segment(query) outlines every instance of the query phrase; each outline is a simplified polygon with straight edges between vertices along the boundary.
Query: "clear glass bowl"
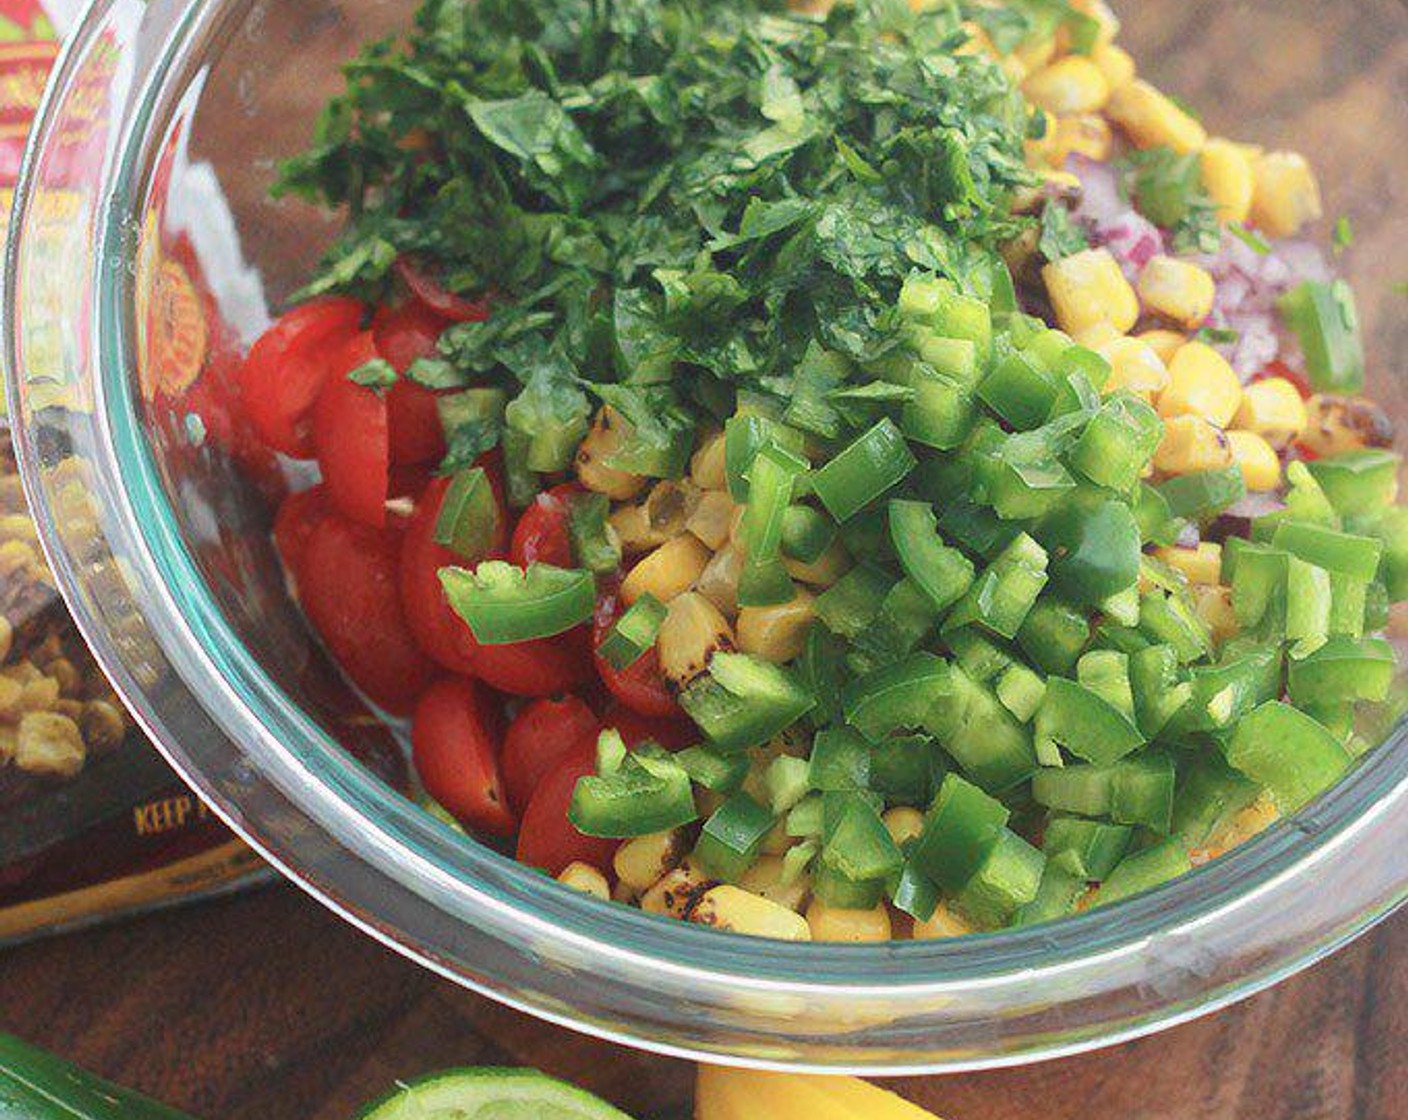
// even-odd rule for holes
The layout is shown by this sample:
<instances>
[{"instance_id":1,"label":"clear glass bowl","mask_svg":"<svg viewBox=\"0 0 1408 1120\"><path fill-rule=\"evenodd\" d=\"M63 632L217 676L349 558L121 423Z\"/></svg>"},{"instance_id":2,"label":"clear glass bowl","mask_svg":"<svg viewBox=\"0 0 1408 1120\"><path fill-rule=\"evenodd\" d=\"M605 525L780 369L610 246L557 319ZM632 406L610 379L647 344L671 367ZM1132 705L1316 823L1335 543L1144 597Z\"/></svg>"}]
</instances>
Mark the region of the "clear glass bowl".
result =
<instances>
[{"instance_id":1,"label":"clear glass bowl","mask_svg":"<svg viewBox=\"0 0 1408 1120\"><path fill-rule=\"evenodd\" d=\"M408 17L412 4L324 0L96 0L64 55L40 116L18 197L6 265L4 348L23 473L56 573L87 638L157 745L227 820L293 880L371 935L459 983L562 1024L652 1049L716 1060L871 1072L947 1070L1024 1062L1137 1035L1242 998L1333 950L1399 905L1408 885L1408 738L1402 725L1338 789L1231 855L1149 895L1049 926L948 941L861 947L783 944L744 939L593 902L446 828L395 793L378 774L396 769L384 734L347 694L297 619L267 541L268 507L253 484L263 467L215 424L186 417L203 306L212 366L248 342L304 274L333 228L327 215L265 199L273 161L306 142L317 107L339 83L336 62ZM1329 112L1349 99L1342 158L1319 160L1332 204L1386 232L1384 185L1405 178L1404 144L1382 137L1395 119L1392 73L1379 83L1346 69L1344 46L1404 36L1403 9L1391 1L1332 6L1269 2L1228 16L1247 33L1177 15L1177 4L1147 4L1125 30L1137 53L1153 40L1172 89L1200 85L1211 117L1238 136L1286 142L1290 109L1323 94ZM1400 352L1401 305L1365 298L1377 358ZM1379 377L1376 390L1393 413L1408 421L1402 377ZM71 538L72 510L85 503L98 508L100 537ZM1383 280L1391 258L1365 245L1350 271ZM1285 38L1254 48L1266 26Z\"/></svg>"}]
</instances>

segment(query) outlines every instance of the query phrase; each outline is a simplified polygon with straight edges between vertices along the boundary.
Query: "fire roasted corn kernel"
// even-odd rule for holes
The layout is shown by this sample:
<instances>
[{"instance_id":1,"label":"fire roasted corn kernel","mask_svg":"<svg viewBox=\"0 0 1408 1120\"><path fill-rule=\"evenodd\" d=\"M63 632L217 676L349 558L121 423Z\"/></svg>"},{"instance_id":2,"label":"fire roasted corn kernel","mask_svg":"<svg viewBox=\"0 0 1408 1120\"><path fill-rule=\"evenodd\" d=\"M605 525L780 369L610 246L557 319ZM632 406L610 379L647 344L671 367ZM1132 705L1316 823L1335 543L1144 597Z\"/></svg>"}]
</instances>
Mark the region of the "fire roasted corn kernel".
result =
<instances>
[{"instance_id":1,"label":"fire roasted corn kernel","mask_svg":"<svg viewBox=\"0 0 1408 1120\"><path fill-rule=\"evenodd\" d=\"M1327 456L1368 447L1389 447L1394 442L1394 424L1382 407L1369 399L1317 393L1307 401L1307 423L1298 441L1317 455Z\"/></svg>"},{"instance_id":2,"label":"fire roasted corn kernel","mask_svg":"<svg viewBox=\"0 0 1408 1120\"><path fill-rule=\"evenodd\" d=\"M1042 274L1059 326L1073 335L1104 320L1123 334L1133 327L1138 318L1139 306L1136 294L1108 249L1097 248L1085 250L1046 265Z\"/></svg>"},{"instance_id":3,"label":"fire roasted corn kernel","mask_svg":"<svg viewBox=\"0 0 1408 1120\"><path fill-rule=\"evenodd\" d=\"M733 618L738 614L737 597L738 584L744 561L743 550L730 541L713 555L700 575L695 589L718 608L727 618Z\"/></svg>"},{"instance_id":4,"label":"fire roasted corn kernel","mask_svg":"<svg viewBox=\"0 0 1408 1120\"><path fill-rule=\"evenodd\" d=\"M924 814L917 809L905 806L888 809L883 815L883 821L887 830L896 844L902 846L919 836L924 826Z\"/></svg>"},{"instance_id":5,"label":"fire roasted corn kernel","mask_svg":"<svg viewBox=\"0 0 1408 1120\"><path fill-rule=\"evenodd\" d=\"M733 628L718 607L698 591L687 591L670 601L657 637L657 647L662 674L670 685L681 690L707 670L710 660L716 651L732 651L737 644Z\"/></svg>"},{"instance_id":6,"label":"fire roasted corn kernel","mask_svg":"<svg viewBox=\"0 0 1408 1120\"><path fill-rule=\"evenodd\" d=\"M613 867L618 881L637 895L646 891L680 863L685 853L684 839L679 831L673 829L629 839L618 847L613 858Z\"/></svg>"},{"instance_id":7,"label":"fire roasted corn kernel","mask_svg":"<svg viewBox=\"0 0 1408 1120\"><path fill-rule=\"evenodd\" d=\"M1029 100L1042 109L1058 117L1097 112L1102 108L1110 96L1110 87L1104 74L1090 58L1079 55L1068 55L1029 75L1023 84L1023 90Z\"/></svg>"},{"instance_id":8,"label":"fire roasted corn kernel","mask_svg":"<svg viewBox=\"0 0 1408 1120\"><path fill-rule=\"evenodd\" d=\"M1200 542L1196 547L1160 547L1154 551L1155 557L1181 573L1193 584L1216 584L1220 579L1222 559L1222 546L1212 542Z\"/></svg>"},{"instance_id":9,"label":"fire roasted corn kernel","mask_svg":"<svg viewBox=\"0 0 1408 1120\"><path fill-rule=\"evenodd\" d=\"M844 909L830 906L818 900L813 900L807 909L806 920L811 932L811 940L823 942L865 943L891 940L891 923L888 911L883 903L866 910Z\"/></svg>"},{"instance_id":10,"label":"fire roasted corn kernel","mask_svg":"<svg viewBox=\"0 0 1408 1120\"><path fill-rule=\"evenodd\" d=\"M706 891L687 915L689 921L715 928L747 935L792 941L807 941L813 939L807 919L787 908L760 896L728 884L721 884Z\"/></svg>"},{"instance_id":11,"label":"fire roasted corn kernel","mask_svg":"<svg viewBox=\"0 0 1408 1120\"><path fill-rule=\"evenodd\" d=\"M1158 412L1165 418L1188 414L1198 415L1221 427L1226 427L1235 415L1241 403L1242 391L1240 379L1225 358L1205 343L1192 341L1179 348L1169 366L1170 383L1158 398Z\"/></svg>"},{"instance_id":12,"label":"fire roasted corn kernel","mask_svg":"<svg viewBox=\"0 0 1408 1120\"><path fill-rule=\"evenodd\" d=\"M1164 146L1181 153L1195 152L1201 149L1206 141L1206 133L1202 125L1167 96L1143 80L1135 79L1115 90L1110 97L1107 113L1129 136L1138 147L1145 148Z\"/></svg>"},{"instance_id":13,"label":"fire roasted corn kernel","mask_svg":"<svg viewBox=\"0 0 1408 1120\"><path fill-rule=\"evenodd\" d=\"M573 861L558 876L558 881L564 885L593 896L602 901L608 901L611 896L610 884L601 871L589 864L579 861Z\"/></svg>"},{"instance_id":14,"label":"fire roasted corn kernel","mask_svg":"<svg viewBox=\"0 0 1408 1120\"><path fill-rule=\"evenodd\" d=\"M711 550L721 549L729 538L731 526L738 509L727 491L704 491L686 524L686 528Z\"/></svg>"},{"instance_id":15,"label":"fire roasted corn kernel","mask_svg":"<svg viewBox=\"0 0 1408 1120\"><path fill-rule=\"evenodd\" d=\"M576 472L581 483L589 489L602 493L617 501L630 500L640 493L646 484L646 478L609 466L609 460L622 448L627 422L609 404L599 410L586 437L582 441L575 460Z\"/></svg>"},{"instance_id":16,"label":"fire roasted corn kernel","mask_svg":"<svg viewBox=\"0 0 1408 1120\"><path fill-rule=\"evenodd\" d=\"M785 863L781 854L765 854L756 859L739 881L740 887L795 912L800 912L806 904L810 889L810 877L804 873L788 880L785 874Z\"/></svg>"},{"instance_id":17,"label":"fire roasted corn kernel","mask_svg":"<svg viewBox=\"0 0 1408 1120\"><path fill-rule=\"evenodd\" d=\"M1213 277L1204 269L1189 262L1157 254L1144 267L1138 280L1138 294L1146 310L1189 329L1195 328L1207 318L1212 309L1215 291Z\"/></svg>"},{"instance_id":18,"label":"fire roasted corn kernel","mask_svg":"<svg viewBox=\"0 0 1408 1120\"><path fill-rule=\"evenodd\" d=\"M1201 416L1189 414L1171 417L1165 421L1163 437L1155 453L1153 462L1156 469L1166 474L1177 475L1229 466L1233 463L1230 444L1222 430Z\"/></svg>"},{"instance_id":19,"label":"fire roasted corn kernel","mask_svg":"<svg viewBox=\"0 0 1408 1120\"><path fill-rule=\"evenodd\" d=\"M1266 439L1254 432L1242 430L1231 430L1226 433L1231 448L1233 460L1240 469L1247 489L1251 491L1267 491L1276 489L1280 485L1282 475L1280 459L1276 451Z\"/></svg>"},{"instance_id":20,"label":"fire roasted corn kernel","mask_svg":"<svg viewBox=\"0 0 1408 1120\"><path fill-rule=\"evenodd\" d=\"M838 539L815 561L809 564L784 556L784 565L789 575L795 580L813 587L824 588L831 586L853 566L853 560L843 543Z\"/></svg>"},{"instance_id":21,"label":"fire roasted corn kernel","mask_svg":"<svg viewBox=\"0 0 1408 1120\"><path fill-rule=\"evenodd\" d=\"M690 464L690 476L695 485L705 491L722 490L727 488L726 465L726 444L724 432L719 431L706 437L692 456Z\"/></svg>"},{"instance_id":22,"label":"fire roasted corn kernel","mask_svg":"<svg viewBox=\"0 0 1408 1120\"><path fill-rule=\"evenodd\" d=\"M21 770L32 775L62 779L72 778L82 770L86 757L86 748L78 726L72 719L49 712L37 711L25 715L20 721L14 758L15 765Z\"/></svg>"},{"instance_id":23,"label":"fire roasted corn kernel","mask_svg":"<svg viewBox=\"0 0 1408 1120\"><path fill-rule=\"evenodd\" d=\"M1284 378L1272 377L1245 386L1241 403L1232 423L1236 428L1258 433L1275 447L1283 448L1295 440L1306 428L1309 421L1305 400L1293 383Z\"/></svg>"},{"instance_id":24,"label":"fire roasted corn kernel","mask_svg":"<svg viewBox=\"0 0 1408 1120\"><path fill-rule=\"evenodd\" d=\"M1250 212L1251 221L1261 230L1272 237L1288 237L1294 235L1306 224L1322 216L1322 206L1318 183L1307 161L1300 153L1277 151L1260 155L1253 163L1254 189Z\"/></svg>"},{"instance_id":25,"label":"fire roasted corn kernel","mask_svg":"<svg viewBox=\"0 0 1408 1120\"><path fill-rule=\"evenodd\" d=\"M663 603L667 603L693 586L710 560L710 554L703 544L691 534L684 534L667 542L640 560L621 583L621 596L627 604L633 603L642 595L648 592Z\"/></svg>"},{"instance_id":26,"label":"fire roasted corn kernel","mask_svg":"<svg viewBox=\"0 0 1408 1120\"><path fill-rule=\"evenodd\" d=\"M643 910L650 913L684 919L704 894L720 882L708 876L692 857L685 859L679 866L668 872L641 895L640 904Z\"/></svg>"},{"instance_id":27,"label":"fire roasted corn kernel","mask_svg":"<svg viewBox=\"0 0 1408 1120\"><path fill-rule=\"evenodd\" d=\"M975 932L977 927L942 901L927 921L916 921L913 926L912 937L916 940L944 939L963 936Z\"/></svg>"},{"instance_id":28,"label":"fire roasted corn kernel","mask_svg":"<svg viewBox=\"0 0 1408 1120\"><path fill-rule=\"evenodd\" d=\"M1213 138L1208 141L1200 154L1200 168L1202 184L1208 196L1216 205L1218 218L1225 222L1246 222L1251 212L1255 182L1253 164L1254 150L1223 138Z\"/></svg>"},{"instance_id":29,"label":"fire roasted corn kernel","mask_svg":"<svg viewBox=\"0 0 1408 1120\"><path fill-rule=\"evenodd\" d=\"M1198 584L1191 587L1195 614L1201 619L1208 628L1215 642L1220 643L1236 636L1240 629L1233 606L1230 587Z\"/></svg>"},{"instance_id":30,"label":"fire roasted corn kernel","mask_svg":"<svg viewBox=\"0 0 1408 1120\"><path fill-rule=\"evenodd\" d=\"M807 631L815 615L813 594L802 588L797 588L793 599L786 603L767 607L746 607L740 610L737 620L738 645L742 651L779 664L794 660L801 652Z\"/></svg>"}]
</instances>

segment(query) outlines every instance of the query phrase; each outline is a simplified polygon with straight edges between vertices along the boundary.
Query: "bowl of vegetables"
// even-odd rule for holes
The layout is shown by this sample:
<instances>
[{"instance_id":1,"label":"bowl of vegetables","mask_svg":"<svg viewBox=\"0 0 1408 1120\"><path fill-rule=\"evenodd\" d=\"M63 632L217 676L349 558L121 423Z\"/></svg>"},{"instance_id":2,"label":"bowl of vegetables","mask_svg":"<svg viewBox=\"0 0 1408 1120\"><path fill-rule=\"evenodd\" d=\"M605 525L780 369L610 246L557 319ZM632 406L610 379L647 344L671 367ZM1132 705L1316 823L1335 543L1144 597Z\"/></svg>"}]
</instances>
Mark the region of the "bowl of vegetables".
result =
<instances>
[{"instance_id":1,"label":"bowl of vegetables","mask_svg":"<svg viewBox=\"0 0 1408 1120\"><path fill-rule=\"evenodd\" d=\"M7 259L6 348L19 457L58 579L98 657L152 738L215 809L294 880L369 933L458 982L557 1022L664 1051L750 1064L883 1071L993 1066L1086 1048L1213 1010L1321 957L1402 902L1405 778L1394 604L1408 592L1408 517L1397 504L1402 382L1384 368L1402 309L1350 286L1354 217L1388 231L1382 201L1318 179L1315 155L1276 145L1275 97L1252 115L1213 100L1205 120L1147 76L1138 50L1171 26L1158 5L1120 22L1103 3L802 5L746 0L431 0L422 4L95 3L58 69L29 153ZM1184 27L1154 55L1172 83L1205 51L1234 82L1237 56ZM1363 52L1404 33L1401 10L1362 4ZM390 743L409 753L409 782L364 764ZM1391 179L1394 157L1358 125L1366 165ZM78 504L98 517L98 538L69 532Z\"/></svg>"}]
</instances>

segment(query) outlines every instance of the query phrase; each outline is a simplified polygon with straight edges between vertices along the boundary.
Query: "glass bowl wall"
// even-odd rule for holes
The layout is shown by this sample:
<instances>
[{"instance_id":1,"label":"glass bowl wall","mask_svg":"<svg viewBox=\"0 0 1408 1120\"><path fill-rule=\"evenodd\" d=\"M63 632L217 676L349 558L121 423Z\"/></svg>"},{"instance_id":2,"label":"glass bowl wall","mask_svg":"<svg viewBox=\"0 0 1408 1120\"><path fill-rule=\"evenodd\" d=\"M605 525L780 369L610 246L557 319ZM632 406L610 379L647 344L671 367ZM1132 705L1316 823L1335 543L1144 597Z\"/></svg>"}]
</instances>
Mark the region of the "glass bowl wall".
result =
<instances>
[{"instance_id":1,"label":"glass bowl wall","mask_svg":"<svg viewBox=\"0 0 1408 1120\"><path fill-rule=\"evenodd\" d=\"M275 160L298 149L355 45L406 20L411 4L319 0L96 0L62 60L36 130L7 249L4 348L22 467L62 589L104 666L169 759L230 823L300 885L374 936L450 978L543 1017L649 1048L725 1061L881 1072L970 1068L1031 1060L1140 1034L1243 997L1334 949L1403 901L1408 840L1408 743L1402 726L1335 791L1230 856L1144 897L1047 927L940 942L864 947L777 944L739 938L590 902L437 823L393 790L405 775L394 741L348 692L299 622L266 539L276 471L221 424L221 376L310 267L333 229L331 217L265 196ZM1325 7L1300 0L1247 6L1200 22L1181 4L1143 4L1125 39L1159 61L1154 76L1185 95L1205 95L1211 123L1241 136L1308 148L1328 181L1329 205L1390 244L1403 235L1404 127L1392 59L1408 23L1392 0ZM1405 352L1402 309L1386 295L1394 261L1362 237L1348 268L1359 281L1380 400L1408 424L1403 379L1389 357ZM101 538L70 539L65 511L89 502L100 512ZM1320 150L1292 134L1323 107Z\"/></svg>"}]
</instances>

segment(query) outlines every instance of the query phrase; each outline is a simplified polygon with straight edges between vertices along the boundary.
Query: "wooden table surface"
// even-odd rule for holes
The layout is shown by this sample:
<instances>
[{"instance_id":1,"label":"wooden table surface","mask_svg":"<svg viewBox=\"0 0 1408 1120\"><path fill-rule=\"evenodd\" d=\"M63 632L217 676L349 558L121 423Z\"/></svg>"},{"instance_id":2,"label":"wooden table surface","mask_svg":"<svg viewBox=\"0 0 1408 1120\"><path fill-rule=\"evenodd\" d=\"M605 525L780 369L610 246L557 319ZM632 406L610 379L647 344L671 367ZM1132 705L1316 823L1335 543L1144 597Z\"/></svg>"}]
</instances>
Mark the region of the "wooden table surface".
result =
<instances>
[{"instance_id":1,"label":"wooden table surface","mask_svg":"<svg viewBox=\"0 0 1408 1120\"><path fill-rule=\"evenodd\" d=\"M365 938L289 887L279 887L0 953L0 1026L210 1120L340 1120L395 1079L449 1064L530 1063L579 1081L642 1116L670 1120L688 1115L693 1069L549 1028L440 981ZM1404 1120L1408 1110L1408 916L1401 916L1305 974L1223 1013L1108 1052L993 1074L907 1080L896 1088L952 1120L1173 1120L1196 1116L1222 1120ZM1408 80L1408 27L1403 0L1326 3L1321 0L1184 0L1136 5L1127 0L1125 40L1156 77L1204 108L1212 127L1311 152L1325 175L1329 213L1353 213L1360 242L1344 263L1355 279L1377 354L1399 362L1408 344L1402 298L1390 282L1404 279L1400 247L1407 233L1403 93Z\"/></svg>"},{"instance_id":2,"label":"wooden table surface","mask_svg":"<svg viewBox=\"0 0 1408 1120\"><path fill-rule=\"evenodd\" d=\"M595 1090L644 1120L682 1120L690 1114L692 1066L646 1055L547 1026L435 978L352 929L292 888L283 886L13 949L0 956L0 1025L116 1080L140 1088L208 1120L342 1120L397 1079L457 1064L536 1065ZM1112 1050L1008 1071L896 1082L894 1088L951 1120L1399 1120L1408 1116L1408 915L1402 915L1300 976L1224 1012Z\"/></svg>"}]
</instances>

